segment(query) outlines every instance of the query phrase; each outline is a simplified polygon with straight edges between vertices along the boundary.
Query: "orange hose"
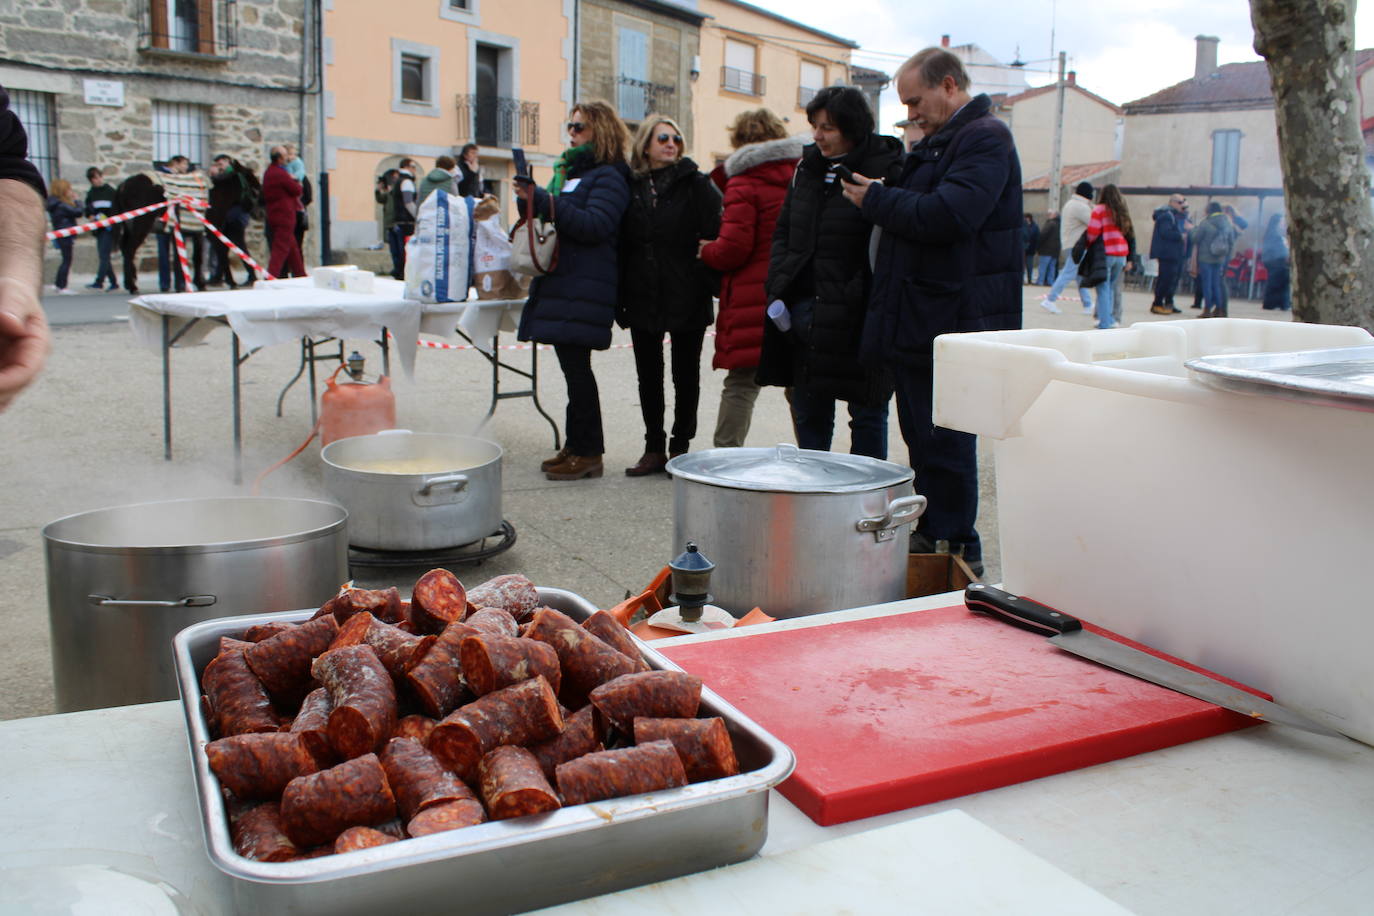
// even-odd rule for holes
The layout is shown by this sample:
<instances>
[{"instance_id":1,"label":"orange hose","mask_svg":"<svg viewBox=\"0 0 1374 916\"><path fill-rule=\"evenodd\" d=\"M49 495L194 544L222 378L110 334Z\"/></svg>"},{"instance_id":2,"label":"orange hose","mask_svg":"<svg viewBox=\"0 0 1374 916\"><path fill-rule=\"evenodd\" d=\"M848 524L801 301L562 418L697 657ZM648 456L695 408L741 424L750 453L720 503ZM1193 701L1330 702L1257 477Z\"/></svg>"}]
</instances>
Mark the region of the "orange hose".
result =
<instances>
[{"instance_id":1,"label":"orange hose","mask_svg":"<svg viewBox=\"0 0 1374 916\"><path fill-rule=\"evenodd\" d=\"M319 432L323 417L323 409L320 414L307 438L289 455L267 468L255 479L251 489L251 495L255 497L259 496L262 483L269 475L295 458L306 448ZM329 377L328 382L332 382L339 372L347 367L345 363L341 363Z\"/></svg>"}]
</instances>

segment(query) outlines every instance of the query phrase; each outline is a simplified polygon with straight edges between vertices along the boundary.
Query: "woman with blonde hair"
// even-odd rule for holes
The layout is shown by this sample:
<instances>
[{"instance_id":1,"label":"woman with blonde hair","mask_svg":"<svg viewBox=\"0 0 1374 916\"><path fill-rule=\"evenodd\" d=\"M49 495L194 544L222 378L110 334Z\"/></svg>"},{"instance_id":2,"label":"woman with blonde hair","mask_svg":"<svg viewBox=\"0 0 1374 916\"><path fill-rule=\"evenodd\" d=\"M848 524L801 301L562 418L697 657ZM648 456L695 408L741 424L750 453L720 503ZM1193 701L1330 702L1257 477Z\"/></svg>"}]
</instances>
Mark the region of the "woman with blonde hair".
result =
<instances>
[{"instance_id":1,"label":"woman with blonde hair","mask_svg":"<svg viewBox=\"0 0 1374 916\"><path fill-rule=\"evenodd\" d=\"M83 207L78 204L75 191L67 179L58 178L51 181L46 206L54 230L69 228L76 225L77 219L83 214ZM54 282L55 291L60 294L70 295L75 293L67 289L68 276L71 264L75 239L69 236L54 240L53 245L60 251L61 259Z\"/></svg>"},{"instance_id":2,"label":"woman with blonde hair","mask_svg":"<svg viewBox=\"0 0 1374 916\"><path fill-rule=\"evenodd\" d=\"M644 452L635 465L624 469L627 477L662 473L669 458L686 452L696 431L700 384L700 356L706 328L712 322L715 275L697 258L701 241L715 237L720 225L721 195L693 160L684 156L685 143L681 129L672 118L652 113L643 119L631 145L631 196L621 236L621 282L616 321L631 332L645 436ZM664 366L663 339L666 332L670 338L674 402L671 438L665 430Z\"/></svg>"},{"instance_id":3,"label":"woman with blonde hair","mask_svg":"<svg viewBox=\"0 0 1374 916\"><path fill-rule=\"evenodd\" d=\"M722 273L712 368L726 369L713 444L717 447L743 447L760 387L755 380L762 345L767 301L765 290L774 227L803 149L802 139L788 137L784 123L767 108L739 113L730 127L730 142L735 151L724 163L724 210L718 237L701 248L700 256L704 264Z\"/></svg>"},{"instance_id":4,"label":"woman with blonde hair","mask_svg":"<svg viewBox=\"0 0 1374 916\"><path fill-rule=\"evenodd\" d=\"M566 126L571 146L556 160L553 177L546 188L536 187L528 176L516 176L521 215L526 215L526 194L533 190L535 215L554 218L559 242L558 260L552 272L534 279L520 322L518 339L553 345L568 387L564 448L540 465L549 480L574 480L603 475L604 438L597 383L591 367L591 351L609 348L616 309L619 274L617 255L620 225L629 199L629 169L625 161L627 130L613 109L604 102L580 102L573 108Z\"/></svg>"}]
</instances>

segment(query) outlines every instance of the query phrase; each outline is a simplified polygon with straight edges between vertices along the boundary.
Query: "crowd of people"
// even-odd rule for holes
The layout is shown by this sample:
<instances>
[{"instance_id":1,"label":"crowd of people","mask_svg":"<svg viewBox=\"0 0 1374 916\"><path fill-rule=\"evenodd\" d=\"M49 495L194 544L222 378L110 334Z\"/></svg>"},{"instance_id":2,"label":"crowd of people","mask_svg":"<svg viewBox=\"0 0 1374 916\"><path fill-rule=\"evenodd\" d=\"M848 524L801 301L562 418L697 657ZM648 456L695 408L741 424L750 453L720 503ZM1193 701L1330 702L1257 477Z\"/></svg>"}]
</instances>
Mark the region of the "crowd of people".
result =
<instances>
[{"instance_id":1,"label":"crowd of people","mask_svg":"<svg viewBox=\"0 0 1374 916\"><path fill-rule=\"evenodd\" d=\"M675 119L651 113L631 138L623 120L603 101L578 102L565 125L570 142L544 188L518 175L520 213L555 221L560 242L557 266L533 281L519 327L519 339L552 345L568 386L565 446L540 466L550 480L573 480L602 476L605 444L592 352L608 348L615 323L631 332L644 426L644 454L624 473L636 477L661 472L672 457L687 452L697 431L700 354L708 324L717 322L713 367L726 371L712 443L719 448L743 445L761 387L781 387L788 403L799 446L830 450L838 401L848 412L851 453L886 459L889 405L894 401L917 487L930 501L913 537L914 549L949 550L981 569L981 543L975 528L978 484L974 436L935 426L932 416L932 340L941 333L1020 327L1023 256L1020 164L1008 128L993 116L988 96L970 96L968 75L956 55L932 47L912 57L896 73L897 89L922 137L907 151L899 140L876 133L873 113L860 91L851 87L823 88L806 106L811 142L789 137L781 118L764 108L739 115L729 129L733 153L708 175L685 154L686 139ZM378 183L379 202L416 173L404 168ZM675 397L671 424L665 417L665 362ZM390 194L399 214L404 192Z\"/></svg>"},{"instance_id":2,"label":"crowd of people","mask_svg":"<svg viewBox=\"0 0 1374 916\"><path fill-rule=\"evenodd\" d=\"M1051 287L1040 305L1050 313L1061 313L1056 303L1070 283L1077 283L1084 313L1096 317L1098 329L1121 325L1125 273L1143 270L1129 210L1117 185L1107 183L1099 194L1089 182L1080 182L1063 212L1048 211L1043 225L1037 225L1031 213L1023 214L1022 234L1026 281ZM1245 270L1264 270L1264 309L1291 310L1289 283L1289 255L1283 213L1274 214L1265 228L1257 265L1252 260L1253 251L1236 254L1235 245L1248 224L1232 206L1210 201L1203 220L1194 225L1184 195L1176 193L1152 214L1153 228L1148 257L1157 264L1150 310L1153 314L1181 314L1173 300L1184 272L1193 279L1194 308L1203 311L1199 317L1227 317L1230 280L1243 281ZM1101 238L1103 251L1096 254L1091 245ZM1060 269L1061 250L1068 252Z\"/></svg>"}]
</instances>

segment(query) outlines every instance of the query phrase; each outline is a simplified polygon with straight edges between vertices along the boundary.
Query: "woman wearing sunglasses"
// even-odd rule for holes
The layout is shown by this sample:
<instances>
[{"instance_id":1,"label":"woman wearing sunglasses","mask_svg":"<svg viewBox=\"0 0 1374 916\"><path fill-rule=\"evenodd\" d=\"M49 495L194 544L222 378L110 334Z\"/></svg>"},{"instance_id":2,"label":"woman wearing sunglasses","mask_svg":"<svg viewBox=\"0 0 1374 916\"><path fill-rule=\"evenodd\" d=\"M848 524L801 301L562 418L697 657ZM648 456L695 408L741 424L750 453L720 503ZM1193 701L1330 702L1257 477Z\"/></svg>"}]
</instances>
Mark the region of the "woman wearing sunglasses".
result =
<instances>
[{"instance_id":1,"label":"woman wearing sunglasses","mask_svg":"<svg viewBox=\"0 0 1374 916\"><path fill-rule=\"evenodd\" d=\"M645 436L645 450L636 464L624 470L629 477L662 473L669 458L686 452L696 431L700 383L700 357L705 330L713 319L712 296L718 278L697 257L701 240L715 238L720 224L721 194L685 153L682 131L672 119L651 113L642 122L631 145L631 197L621 237L621 282L616 321L631 332ZM674 403L671 436L665 431L664 357L662 340L666 331L670 339Z\"/></svg>"},{"instance_id":2,"label":"woman wearing sunglasses","mask_svg":"<svg viewBox=\"0 0 1374 916\"><path fill-rule=\"evenodd\" d=\"M629 169L625 162L627 131L614 110L604 102L582 102L573 109L567 127L571 145L554 164L554 176L547 188L534 188L536 213L546 218L552 208L560 243L556 269L534 280L520 321L519 340L553 344L568 391L564 448L540 465L549 480L572 480L603 476L604 439L598 387L591 365L591 351L608 349L615 316L619 275L617 253L620 226L629 197ZM518 177L521 215L526 207L523 196L531 180Z\"/></svg>"},{"instance_id":3,"label":"woman wearing sunglasses","mask_svg":"<svg viewBox=\"0 0 1374 916\"><path fill-rule=\"evenodd\" d=\"M828 451L832 444L836 400L848 402L851 453L882 459L887 458L887 417L893 382L890 372L859 360L859 346L871 281L869 246L872 227L842 194L842 180L851 173L881 180L902 155L900 140L874 133L875 120L862 93L854 88L833 86L820 90L806 107L814 141L805 147L776 225L766 287L769 301L782 300L790 314L790 330L783 333L773 321L766 321L757 382L788 387L797 442L802 448Z\"/></svg>"}]
</instances>

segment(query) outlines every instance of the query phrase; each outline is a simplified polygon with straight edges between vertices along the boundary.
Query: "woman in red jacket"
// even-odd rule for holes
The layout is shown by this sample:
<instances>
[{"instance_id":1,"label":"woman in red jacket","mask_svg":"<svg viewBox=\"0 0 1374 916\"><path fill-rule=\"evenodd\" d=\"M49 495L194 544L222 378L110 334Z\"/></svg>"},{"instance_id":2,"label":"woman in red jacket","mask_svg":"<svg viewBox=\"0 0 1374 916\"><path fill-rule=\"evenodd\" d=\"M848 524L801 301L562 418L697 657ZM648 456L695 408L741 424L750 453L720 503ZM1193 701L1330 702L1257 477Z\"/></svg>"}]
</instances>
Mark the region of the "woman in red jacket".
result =
<instances>
[{"instance_id":1,"label":"woman in red jacket","mask_svg":"<svg viewBox=\"0 0 1374 916\"><path fill-rule=\"evenodd\" d=\"M1108 329L1119 325L1121 321L1123 291L1120 281L1135 247L1134 229L1127 206L1117 186L1109 184L1103 188L1098 205L1094 207L1086 233L1087 241L1091 243L1101 236L1106 256L1107 275L1105 281L1098 286L1097 307L1097 328Z\"/></svg>"},{"instance_id":2,"label":"woman in red jacket","mask_svg":"<svg viewBox=\"0 0 1374 916\"><path fill-rule=\"evenodd\" d=\"M731 125L731 142L736 151L725 162L724 212L718 238L704 243L699 256L706 265L722 273L713 368L728 370L723 387L714 437L714 447L742 447L748 432L759 387L754 378L760 359L766 308L765 288L774 227L803 147L801 138L789 138L782 120L765 108L741 113Z\"/></svg>"}]
</instances>

